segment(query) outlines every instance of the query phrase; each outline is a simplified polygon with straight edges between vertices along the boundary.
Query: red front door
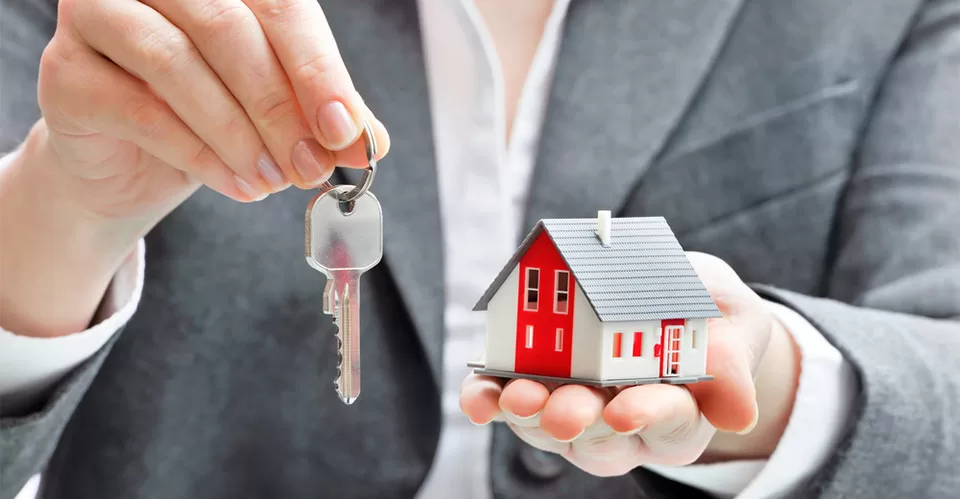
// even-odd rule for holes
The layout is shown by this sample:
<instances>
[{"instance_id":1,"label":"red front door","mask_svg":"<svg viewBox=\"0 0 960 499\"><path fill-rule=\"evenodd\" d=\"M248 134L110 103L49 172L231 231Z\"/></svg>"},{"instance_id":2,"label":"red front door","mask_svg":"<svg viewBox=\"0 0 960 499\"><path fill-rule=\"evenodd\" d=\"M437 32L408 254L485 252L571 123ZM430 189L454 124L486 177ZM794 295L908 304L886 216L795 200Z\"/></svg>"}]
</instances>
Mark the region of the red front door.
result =
<instances>
[{"instance_id":1,"label":"red front door","mask_svg":"<svg viewBox=\"0 0 960 499\"><path fill-rule=\"evenodd\" d=\"M661 377L673 377L679 374L681 358L682 342L683 338L685 319L661 320L661 339L659 351L660 357Z\"/></svg>"},{"instance_id":2,"label":"red front door","mask_svg":"<svg viewBox=\"0 0 960 499\"><path fill-rule=\"evenodd\" d=\"M566 378L570 376L572 352L574 300L574 279L546 232L542 232L532 244L519 263L519 271L515 367L516 372Z\"/></svg>"}]
</instances>

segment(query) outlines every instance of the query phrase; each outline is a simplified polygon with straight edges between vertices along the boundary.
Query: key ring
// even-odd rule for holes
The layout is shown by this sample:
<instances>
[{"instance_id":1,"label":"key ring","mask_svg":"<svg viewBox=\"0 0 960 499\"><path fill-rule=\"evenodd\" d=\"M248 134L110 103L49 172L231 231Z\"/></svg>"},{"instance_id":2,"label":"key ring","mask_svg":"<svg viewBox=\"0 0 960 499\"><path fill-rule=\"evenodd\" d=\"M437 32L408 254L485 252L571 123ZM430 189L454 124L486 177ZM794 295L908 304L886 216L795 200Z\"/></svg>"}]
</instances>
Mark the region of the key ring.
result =
<instances>
[{"instance_id":1,"label":"key ring","mask_svg":"<svg viewBox=\"0 0 960 499\"><path fill-rule=\"evenodd\" d=\"M377 154L377 147L374 133L368 122L365 120L362 136L364 140L366 157L368 164L364 171L362 179L353 189L346 193L337 195L340 201L352 207L352 203L368 191L372 185L375 177L377 162L376 158ZM327 180L322 186L320 190L327 191L335 187Z\"/></svg>"}]
</instances>

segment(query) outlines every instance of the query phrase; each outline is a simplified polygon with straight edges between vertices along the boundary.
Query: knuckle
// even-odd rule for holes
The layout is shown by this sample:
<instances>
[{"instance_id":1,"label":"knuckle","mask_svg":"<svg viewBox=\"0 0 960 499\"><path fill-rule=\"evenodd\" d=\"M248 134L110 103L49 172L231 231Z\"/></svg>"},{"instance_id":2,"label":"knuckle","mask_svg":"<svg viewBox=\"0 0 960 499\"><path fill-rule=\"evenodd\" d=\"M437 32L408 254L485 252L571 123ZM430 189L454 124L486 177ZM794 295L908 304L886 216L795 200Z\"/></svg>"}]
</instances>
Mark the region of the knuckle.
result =
<instances>
[{"instance_id":1,"label":"knuckle","mask_svg":"<svg viewBox=\"0 0 960 499\"><path fill-rule=\"evenodd\" d=\"M280 20L285 19L296 6L299 0L249 0L248 3L251 9L258 13L259 17L266 20Z\"/></svg>"},{"instance_id":2,"label":"knuckle","mask_svg":"<svg viewBox=\"0 0 960 499\"><path fill-rule=\"evenodd\" d=\"M200 178L208 178L214 176L222 164L218 156L208 144L198 140L189 150L185 163L190 174Z\"/></svg>"},{"instance_id":3,"label":"knuckle","mask_svg":"<svg viewBox=\"0 0 960 499\"><path fill-rule=\"evenodd\" d=\"M233 2L221 0L205 0L198 8L197 17L200 31L208 34L212 38L221 38L240 31L247 26L252 18L251 13L242 2Z\"/></svg>"},{"instance_id":4,"label":"knuckle","mask_svg":"<svg viewBox=\"0 0 960 499\"><path fill-rule=\"evenodd\" d=\"M220 116L212 122L216 123L215 142L219 149L226 151L246 151L260 149L253 145L262 142L258 134L248 119L245 113L232 111L227 114Z\"/></svg>"},{"instance_id":5,"label":"knuckle","mask_svg":"<svg viewBox=\"0 0 960 499\"><path fill-rule=\"evenodd\" d=\"M54 94L56 94L59 87L63 81L61 77L65 64L65 59L60 50L56 38L47 45L41 55L39 64L38 81L38 103L42 109L49 105Z\"/></svg>"},{"instance_id":6,"label":"knuckle","mask_svg":"<svg viewBox=\"0 0 960 499\"><path fill-rule=\"evenodd\" d=\"M57 7L58 11L57 19L59 24L72 22L75 18L74 16L82 12L84 8L89 8L89 6L84 7L85 0L59 0Z\"/></svg>"},{"instance_id":7,"label":"knuckle","mask_svg":"<svg viewBox=\"0 0 960 499\"><path fill-rule=\"evenodd\" d=\"M199 58L199 53L187 36L179 30L160 31L156 30L149 30L142 34L135 43L137 44L137 51L145 60L147 67L159 73L176 73L182 69L191 62Z\"/></svg>"},{"instance_id":8,"label":"knuckle","mask_svg":"<svg viewBox=\"0 0 960 499\"><path fill-rule=\"evenodd\" d=\"M78 108L80 103L78 97L88 100L92 98L99 100L103 92L98 90L96 95L91 95L80 96L76 95L82 86L79 82L90 79L90 74L78 75L78 68L80 73L90 73L76 66L79 61L75 50L70 50L56 35L45 48L40 57L37 84L37 105L48 119L51 113L58 115L62 115Z\"/></svg>"},{"instance_id":9,"label":"knuckle","mask_svg":"<svg viewBox=\"0 0 960 499\"><path fill-rule=\"evenodd\" d=\"M285 87L265 91L264 95L257 100L252 107L253 114L268 125L277 123L281 121L288 120L292 116L297 116L297 103L291 92Z\"/></svg>"},{"instance_id":10,"label":"knuckle","mask_svg":"<svg viewBox=\"0 0 960 499\"><path fill-rule=\"evenodd\" d=\"M338 53L331 51L324 51L312 57L306 61L300 64L294 69L293 74L295 81L310 82L317 82L321 84L325 81L332 80L338 71L339 63L340 59Z\"/></svg>"},{"instance_id":11,"label":"knuckle","mask_svg":"<svg viewBox=\"0 0 960 499\"><path fill-rule=\"evenodd\" d=\"M139 96L136 98L132 98L121 106L121 115L126 117L129 128L137 137L149 137L154 140L162 141L163 137L164 113L159 102Z\"/></svg>"}]
</instances>

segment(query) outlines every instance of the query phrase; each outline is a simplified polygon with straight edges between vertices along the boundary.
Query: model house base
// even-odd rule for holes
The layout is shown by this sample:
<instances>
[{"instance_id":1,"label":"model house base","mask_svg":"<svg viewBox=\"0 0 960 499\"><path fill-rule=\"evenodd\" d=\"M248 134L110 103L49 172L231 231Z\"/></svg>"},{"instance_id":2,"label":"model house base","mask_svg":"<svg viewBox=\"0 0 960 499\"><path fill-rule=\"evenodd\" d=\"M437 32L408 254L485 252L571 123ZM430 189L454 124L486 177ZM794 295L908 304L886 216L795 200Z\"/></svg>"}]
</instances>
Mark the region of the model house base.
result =
<instances>
[{"instance_id":1,"label":"model house base","mask_svg":"<svg viewBox=\"0 0 960 499\"><path fill-rule=\"evenodd\" d=\"M683 377L649 378L632 378L603 380L555 377L517 373L518 372L487 369L478 365L471 365L474 369L474 373L489 376L512 379L528 379L543 383L576 384L601 388L617 386L626 386L650 384L690 384L715 379L710 375Z\"/></svg>"},{"instance_id":2,"label":"model house base","mask_svg":"<svg viewBox=\"0 0 960 499\"><path fill-rule=\"evenodd\" d=\"M546 219L537 223L473 309L487 312L486 350L482 363L472 365L477 373L508 378L523 378L562 383L577 383L592 386L621 386L652 383L687 384L713 379L706 372L709 320L722 315L663 217L637 217L610 219L610 212L600 211L596 219Z\"/></svg>"}]
</instances>

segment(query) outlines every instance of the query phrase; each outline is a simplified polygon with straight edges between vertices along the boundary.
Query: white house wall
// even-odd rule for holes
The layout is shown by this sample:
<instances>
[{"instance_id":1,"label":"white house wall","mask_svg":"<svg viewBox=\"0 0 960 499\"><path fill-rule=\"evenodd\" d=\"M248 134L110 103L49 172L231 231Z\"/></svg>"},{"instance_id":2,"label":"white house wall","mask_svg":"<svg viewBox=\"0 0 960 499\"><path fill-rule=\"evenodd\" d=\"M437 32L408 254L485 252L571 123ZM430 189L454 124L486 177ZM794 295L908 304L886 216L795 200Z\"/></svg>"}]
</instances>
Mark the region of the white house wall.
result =
<instances>
[{"instance_id":1,"label":"white house wall","mask_svg":"<svg viewBox=\"0 0 960 499\"><path fill-rule=\"evenodd\" d=\"M487 311L486 355L485 360L486 368L499 370L514 371L515 367L516 333L519 277L519 266L515 266L488 304Z\"/></svg>"},{"instance_id":2,"label":"white house wall","mask_svg":"<svg viewBox=\"0 0 960 499\"><path fill-rule=\"evenodd\" d=\"M680 372L680 376L687 376L702 375L706 374L706 364L707 342L708 333L707 328L707 319L693 319L687 321L682 344L683 349Z\"/></svg>"},{"instance_id":3,"label":"white house wall","mask_svg":"<svg viewBox=\"0 0 960 499\"><path fill-rule=\"evenodd\" d=\"M599 379L601 374L600 369L600 339L602 327L594 311L579 286L575 284L573 332L572 344L571 373L571 378Z\"/></svg>"},{"instance_id":4,"label":"white house wall","mask_svg":"<svg viewBox=\"0 0 960 499\"><path fill-rule=\"evenodd\" d=\"M661 321L621 322L613 322L603 323L600 379L660 378L660 357L654 357L654 350L661 341ZM680 366L678 377L688 376L701 375L705 373L706 350L706 319L686 320L681 343ZM642 332L643 336L641 354L638 358L633 356L634 332ZM621 358L613 358L613 350L614 335L617 331L622 333Z\"/></svg>"},{"instance_id":5,"label":"white house wall","mask_svg":"<svg viewBox=\"0 0 960 499\"><path fill-rule=\"evenodd\" d=\"M659 377L660 358L653 356L654 345L659 343L659 321L643 321L639 322L609 322L603 324L603 335L601 361L602 368L601 379L647 378ZM640 357L633 357L633 332L643 332L643 343ZM614 335L617 331L622 333L621 358L613 358L613 349Z\"/></svg>"}]
</instances>

